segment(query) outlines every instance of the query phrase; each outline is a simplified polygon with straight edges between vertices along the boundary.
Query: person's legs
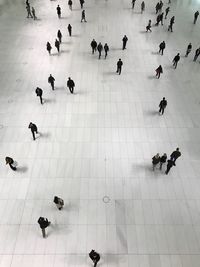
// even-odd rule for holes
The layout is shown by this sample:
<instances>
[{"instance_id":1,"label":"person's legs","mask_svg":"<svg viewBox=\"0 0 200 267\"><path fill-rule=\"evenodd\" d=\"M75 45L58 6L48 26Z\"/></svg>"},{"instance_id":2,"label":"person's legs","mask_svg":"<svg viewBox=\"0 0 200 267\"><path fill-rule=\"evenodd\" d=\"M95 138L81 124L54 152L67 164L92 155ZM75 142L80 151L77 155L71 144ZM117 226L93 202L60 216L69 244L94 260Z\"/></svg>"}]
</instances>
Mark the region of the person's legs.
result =
<instances>
[{"instance_id":1,"label":"person's legs","mask_svg":"<svg viewBox=\"0 0 200 267\"><path fill-rule=\"evenodd\" d=\"M11 165L13 164L9 163L10 168L15 171L16 171L17 168Z\"/></svg>"},{"instance_id":2,"label":"person's legs","mask_svg":"<svg viewBox=\"0 0 200 267\"><path fill-rule=\"evenodd\" d=\"M33 136L33 140L35 140L35 135L34 131L31 131Z\"/></svg>"},{"instance_id":3,"label":"person's legs","mask_svg":"<svg viewBox=\"0 0 200 267\"><path fill-rule=\"evenodd\" d=\"M43 104L42 100L42 96L38 96L40 97L40 101L42 105Z\"/></svg>"},{"instance_id":4,"label":"person's legs","mask_svg":"<svg viewBox=\"0 0 200 267\"><path fill-rule=\"evenodd\" d=\"M42 229L42 235L44 239L46 236L45 228Z\"/></svg>"},{"instance_id":5,"label":"person's legs","mask_svg":"<svg viewBox=\"0 0 200 267\"><path fill-rule=\"evenodd\" d=\"M161 161L160 163L160 170L162 170L162 167L163 163Z\"/></svg>"}]
</instances>

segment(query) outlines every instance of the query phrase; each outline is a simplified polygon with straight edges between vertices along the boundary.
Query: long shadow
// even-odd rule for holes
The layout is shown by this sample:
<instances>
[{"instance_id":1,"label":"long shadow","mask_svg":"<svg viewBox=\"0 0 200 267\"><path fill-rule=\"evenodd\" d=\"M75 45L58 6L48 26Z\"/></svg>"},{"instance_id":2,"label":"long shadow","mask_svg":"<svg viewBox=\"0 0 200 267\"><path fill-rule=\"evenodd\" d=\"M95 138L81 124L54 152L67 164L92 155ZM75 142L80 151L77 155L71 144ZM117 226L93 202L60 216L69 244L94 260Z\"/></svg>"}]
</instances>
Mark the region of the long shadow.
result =
<instances>
[{"instance_id":1,"label":"long shadow","mask_svg":"<svg viewBox=\"0 0 200 267\"><path fill-rule=\"evenodd\" d=\"M62 55L64 53L69 53L71 51L69 50L63 50L61 51Z\"/></svg>"},{"instance_id":2,"label":"long shadow","mask_svg":"<svg viewBox=\"0 0 200 267\"><path fill-rule=\"evenodd\" d=\"M40 135L40 137L44 138L48 138L52 135L51 134L47 132L45 133L39 133Z\"/></svg>"},{"instance_id":3,"label":"long shadow","mask_svg":"<svg viewBox=\"0 0 200 267\"><path fill-rule=\"evenodd\" d=\"M55 99L43 99L43 103L55 103L56 102Z\"/></svg>"},{"instance_id":4,"label":"long shadow","mask_svg":"<svg viewBox=\"0 0 200 267\"><path fill-rule=\"evenodd\" d=\"M65 41L65 42L60 43L63 44L72 44L71 40L69 43L69 41Z\"/></svg>"},{"instance_id":5,"label":"long shadow","mask_svg":"<svg viewBox=\"0 0 200 267\"><path fill-rule=\"evenodd\" d=\"M148 79L156 79L158 78L154 75L150 75L152 76L148 76Z\"/></svg>"},{"instance_id":6,"label":"long shadow","mask_svg":"<svg viewBox=\"0 0 200 267\"><path fill-rule=\"evenodd\" d=\"M72 34L72 37L80 37L82 35L78 34Z\"/></svg>"},{"instance_id":7,"label":"long shadow","mask_svg":"<svg viewBox=\"0 0 200 267\"><path fill-rule=\"evenodd\" d=\"M151 52L152 55L159 55L159 52Z\"/></svg>"},{"instance_id":8,"label":"long shadow","mask_svg":"<svg viewBox=\"0 0 200 267\"><path fill-rule=\"evenodd\" d=\"M117 73L113 71L114 72L103 72L103 75L107 75L108 76L112 75L116 75Z\"/></svg>"},{"instance_id":9,"label":"long shadow","mask_svg":"<svg viewBox=\"0 0 200 267\"><path fill-rule=\"evenodd\" d=\"M147 115L152 116L160 115L159 114L159 112L154 110L151 110L143 112Z\"/></svg>"},{"instance_id":10,"label":"long shadow","mask_svg":"<svg viewBox=\"0 0 200 267\"><path fill-rule=\"evenodd\" d=\"M17 171L23 173L27 172L28 168L27 166L21 166L23 167L19 167L18 166Z\"/></svg>"},{"instance_id":11,"label":"long shadow","mask_svg":"<svg viewBox=\"0 0 200 267\"><path fill-rule=\"evenodd\" d=\"M140 31L140 33L145 34L143 33L147 33L145 30L144 31Z\"/></svg>"}]
</instances>

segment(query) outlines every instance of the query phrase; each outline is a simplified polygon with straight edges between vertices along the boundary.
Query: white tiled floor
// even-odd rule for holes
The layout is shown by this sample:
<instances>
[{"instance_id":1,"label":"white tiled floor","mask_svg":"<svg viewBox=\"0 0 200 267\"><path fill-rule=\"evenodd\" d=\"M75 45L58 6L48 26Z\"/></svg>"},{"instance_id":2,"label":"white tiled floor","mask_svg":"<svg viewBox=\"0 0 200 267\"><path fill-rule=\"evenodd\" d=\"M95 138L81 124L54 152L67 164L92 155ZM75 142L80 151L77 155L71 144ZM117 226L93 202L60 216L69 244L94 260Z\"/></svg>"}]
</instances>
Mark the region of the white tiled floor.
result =
<instances>
[{"instance_id":1,"label":"white tiled floor","mask_svg":"<svg viewBox=\"0 0 200 267\"><path fill-rule=\"evenodd\" d=\"M131 11L131 0L87 0L85 4L87 23L80 23L81 10L78 0L74 1L74 11L69 11L66 0L54 1L35 0L30 2L35 8L39 20L35 21L26 18L25 6L22 0L0 0L0 81L1 85L0 110L0 144L0 267L49 267L92 266L87 253L94 247L101 255L100 266L119 267L199 267L200 263L200 97L199 89L200 77L200 62L193 63L194 52L200 44L200 17L195 27L192 22L194 12L200 8L200 0L172 0L171 11L163 26L153 27L151 33L144 33L149 18L155 23L155 5L157 0L147 1L144 14L140 14L140 0L136 1L135 10ZM152 172L151 159L157 152L170 154L178 146L183 154L168 176L158 170ZM90 42L93 38L111 46L107 60L98 60L96 55L91 54ZM53 47L53 56L48 56L45 42L50 41L53 45L58 28L63 34L62 52L58 55ZM52 223L47 239L43 239L37 222L38 216L47 216ZM5 164L4 158L8 155L19 161L19 169L15 174ZM61 196L65 201L65 208L60 213L52 203L53 195ZM28 127L30 121L36 123L41 134L34 143ZM164 116L158 116L158 104L164 95L169 102ZM66 82L69 75L76 82L75 94L71 95L66 87ZM36 86L42 87L44 94L45 104L41 106L34 92ZM56 80L56 88L54 92L50 89L47 78L51 72ZM121 57L124 63L121 77L116 74L116 62ZM163 64L164 72L159 81L153 77L159 64ZM166 49L163 57L157 54L159 42L166 40ZM173 70L171 61L179 51L181 59L177 69ZM174 33L167 32L168 20L175 14ZM125 33L129 37L126 51L121 50L121 39ZM184 58L185 49L191 40L194 49L188 58ZM63 17L60 21L56 14L57 3L61 5ZM68 22L73 25L73 37L69 38L67 32ZM103 196L108 196L109 203L103 203ZM164 1L164 10L167 6L168 0Z\"/></svg>"}]
</instances>

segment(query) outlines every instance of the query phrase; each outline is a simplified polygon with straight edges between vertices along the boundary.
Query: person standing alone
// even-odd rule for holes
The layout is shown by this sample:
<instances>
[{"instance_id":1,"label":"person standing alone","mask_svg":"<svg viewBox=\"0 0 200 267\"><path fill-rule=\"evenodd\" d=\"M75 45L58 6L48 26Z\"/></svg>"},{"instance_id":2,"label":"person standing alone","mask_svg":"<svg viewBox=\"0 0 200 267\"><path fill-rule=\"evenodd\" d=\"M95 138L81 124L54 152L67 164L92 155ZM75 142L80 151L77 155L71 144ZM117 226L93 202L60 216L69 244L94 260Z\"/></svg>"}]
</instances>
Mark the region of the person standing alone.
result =
<instances>
[{"instance_id":1,"label":"person standing alone","mask_svg":"<svg viewBox=\"0 0 200 267\"><path fill-rule=\"evenodd\" d=\"M69 77L67 83L67 87L68 87L71 94L73 94L75 85L74 81Z\"/></svg>"},{"instance_id":2,"label":"person standing alone","mask_svg":"<svg viewBox=\"0 0 200 267\"><path fill-rule=\"evenodd\" d=\"M120 76L121 72L123 63L121 59L119 59L117 63L117 69L116 74L117 72Z\"/></svg>"},{"instance_id":3,"label":"person standing alone","mask_svg":"<svg viewBox=\"0 0 200 267\"><path fill-rule=\"evenodd\" d=\"M36 125L31 122L30 123L28 127L29 128L30 128L33 136L33 140L35 140L35 133L38 134L38 130Z\"/></svg>"},{"instance_id":4,"label":"person standing alone","mask_svg":"<svg viewBox=\"0 0 200 267\"><path fill-rule=\"evenodd\" d=\"M160 106L159 113L161 113L163 116L164 112L164 111L167 105L167 101L164 96L163 99L160 101L159 108Z\"/></svg>"}]
</instances>

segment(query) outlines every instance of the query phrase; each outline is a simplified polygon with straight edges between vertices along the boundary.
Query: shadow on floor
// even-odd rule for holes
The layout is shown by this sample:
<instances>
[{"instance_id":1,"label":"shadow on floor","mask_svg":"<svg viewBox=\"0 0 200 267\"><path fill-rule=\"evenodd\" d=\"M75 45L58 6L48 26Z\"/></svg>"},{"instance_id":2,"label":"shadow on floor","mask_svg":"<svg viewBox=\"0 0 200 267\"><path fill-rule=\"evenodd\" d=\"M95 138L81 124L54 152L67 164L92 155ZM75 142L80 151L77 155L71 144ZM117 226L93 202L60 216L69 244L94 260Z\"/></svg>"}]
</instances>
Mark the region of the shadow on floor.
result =
<instances>
[{"instance_id":1,"label":"shadow on floor","mask_svg":"<svg viewBox=\"0 0 200 267\"><path fill-rule=\"evenodd\" d=\"M151 52L152 55L159 55L159 52Z\"/></svg>"},{"instance_id":2,"label":"shadow on floor","mask_svg":"<svg viewBox=\"0 0 200 267\"><path fill-rule=\"evenodd\" d=\"M154 75L150 75L152 76L148 76L148 79L156 79L158 78Z\"/></svg>"},{"instance_id":3,"label":"shadow on floor","mask_svg":"<svg viewBox=\"0 0 200 267\"><path fill-rule=\"evenodd\" d=\"M19 167L18 166L17 171L23 173L27 172L28 168L27 166L21 166L23 167Z\"/></svg>"},{"instance_id":4,"label":"shadow on floor","mask_svg":"<svg viewBox=\"0 0 200 267\"><path fill-rule=\"evenodd\" d=\"M48 138L52 135L48 132L44 133L39 133L41 138Z\"/></svg>"}]
</instances>

